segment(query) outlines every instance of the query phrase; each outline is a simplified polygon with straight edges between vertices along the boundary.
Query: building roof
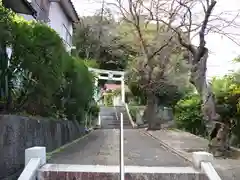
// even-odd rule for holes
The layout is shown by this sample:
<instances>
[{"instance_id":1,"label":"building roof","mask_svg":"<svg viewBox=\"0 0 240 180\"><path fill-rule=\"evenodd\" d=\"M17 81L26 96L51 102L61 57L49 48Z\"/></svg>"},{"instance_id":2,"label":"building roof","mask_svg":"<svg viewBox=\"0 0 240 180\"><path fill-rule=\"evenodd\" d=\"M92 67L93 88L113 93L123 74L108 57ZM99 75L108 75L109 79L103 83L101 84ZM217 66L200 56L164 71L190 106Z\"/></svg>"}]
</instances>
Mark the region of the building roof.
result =
<instances>
[{"instance_id":1,"label":"building roof","mask_svg":"<svg viewBox=\"0 0 240 180\"><path fill-rule=\"evenodd\" d=\"M104 87L108 90L114 90L121 89L121 84L105 84ZM125 86L125 90L126 92L130 92L130 90L126 84Z\"/></svg>"},{"instance_id":2,"label":"building roof","mask_svg":"<svg viewBox=\"0 0 240 180\"><path fill-rule=\"evenodd\" d=\"M14 12L19 13L31 15L35 17L36 17L37 12L34 9L31 4L28 0L3 0L3 3L5 7L13 10Z\"/></svg>"},{"instance_id":3,"label":"building roof","mask_svg":"<svg viewBox=\"0 0 240 180\"><path fill-rule=\"evenodd\" d=\"M114 90L122 88L121 87L121 85L115 84L105 84L104 87L109 90Z\"/></svg>"},{"instance_id":4,"label":"building roof","mask_svg":"<svg viewBox=\"0 0 240 180\"><path fill-rule=\"evenodd\" d=\"M72 22L76 23L80 21L80 19L74 6L72 2L72 0L60 0L60 3L65 13L69 18Z\"/></svg>"},{"instance_id":5,"label":"building roof","mask_svg":"<svg viewBox=\"0 0 240 180\"><path fill-rule=\"evenodd\" d=\"M69 0L71 4L75 14L79 22L80 19L74 5L73 4L72 0Z\"/></svg>"}]
</instances>

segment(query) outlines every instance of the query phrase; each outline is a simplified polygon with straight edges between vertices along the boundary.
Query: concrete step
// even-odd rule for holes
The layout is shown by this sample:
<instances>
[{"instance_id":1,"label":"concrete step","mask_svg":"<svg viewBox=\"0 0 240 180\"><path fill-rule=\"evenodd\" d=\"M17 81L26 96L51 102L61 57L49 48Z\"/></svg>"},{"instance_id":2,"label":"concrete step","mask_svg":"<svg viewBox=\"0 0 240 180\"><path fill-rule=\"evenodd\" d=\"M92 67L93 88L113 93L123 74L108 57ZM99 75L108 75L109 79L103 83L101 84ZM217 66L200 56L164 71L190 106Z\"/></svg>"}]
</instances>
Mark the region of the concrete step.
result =
<instances>
[{"instance_id":1,"label":"concrete step","mask_svg":"<svg viewBox=\"0 0 240 180\"><path fill-rule=\"evenodd\" d=\"M122 121L118 120L113 120L110 122L114 122L119 123ZM123 122L130 122L128 120L124 119Z\"/></svg>"},{"instance_id":2,"label":"concrete step","mask_svg":"<svg viewBox=\"0 0 240 180\"><path fill-rule=\"evenodd\" d=\"M109 123L106 125L112 125L119 126L120 128L120 123ZM131 125L127 123L126 123L122 125L124 126Z\"/></svg>"},{"instance_id":3,"label":"concrete step","mask_svg":"<svg viewBox=\"0 0 240 180\"><path fill-rule=\"evenodd\" d=\"M113 125L111 126L107 126L99 128L100 129L120 129L120 126ZM128 125L126 126L124 126L124 130L128 129L132 129L132 126Z\"/></svg>"},{"instance_id":4,"label":"concrete step","mask_svg":"<svg viewBox=\"0 0 240 180\"><path fill-rule=\"evenodd\" d=\"M100 116L101 120L116 120L116 117L110 117Z\"/></svg>"},{"instance_id":5,"label":"concrete step","mask_svg":"<svg viewBox=\"0 0 240 180\"><path fill-rule=\"evenodd\" d=\"M112 121L108 123L113 123L120 124L122 122L118 121ZM123 121L123 124L129 124L131 123L127 121Z\"/></svg>"},{"instance_id":6,"label":"concrete step","mask_svg":"<svg viewBox=\"0 0 240 180\"><path fill-rule=\"evenodd\" d=\"M131 123L127 121L123 121L123 124L129 124ZM116 124L120 124L120 122L110 122Z\"/></svg>"},{"instance_id":7,"label":"concrete step","mask_svg":"<svg viewBox=\"0 0 240 180\"><path fill-rule=\"evenodd\" d=\"M113 166L91 165L78 165L56 164L47 164L38 170L38 180L57 180L61 179L68 180L102 180L104 179L119 180L119 166ZM197 171L191 167L156 167L134 166L125 166L125 178L128 180L164 180L208 180L208 178L203 174Z\"/></svg>"},{"instance_id":8,"label":"concrete step","mask_svg":"<svg viewBox=\"0 0 240 180\"><path fill-rule=\"evenodd\" d=\"M102 121L111 122L119 122L120 124L120 120L113 119L109 119L101 118ZM127 122L128 123L129 122L130 124L129 120L125 119L124 118L123 122Z\"/></svg>"}]
</instances>

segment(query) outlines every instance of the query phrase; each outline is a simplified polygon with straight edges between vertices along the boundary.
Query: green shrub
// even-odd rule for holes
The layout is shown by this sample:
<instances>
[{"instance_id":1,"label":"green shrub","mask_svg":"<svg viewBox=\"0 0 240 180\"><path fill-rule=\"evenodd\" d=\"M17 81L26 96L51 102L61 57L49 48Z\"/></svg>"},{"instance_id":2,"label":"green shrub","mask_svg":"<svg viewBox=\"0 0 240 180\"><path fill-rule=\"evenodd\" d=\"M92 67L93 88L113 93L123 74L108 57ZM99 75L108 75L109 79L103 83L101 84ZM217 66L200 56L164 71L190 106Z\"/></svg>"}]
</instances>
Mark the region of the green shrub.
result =
<instances>
[{"instance_id":1,"label":"green shrub","mask_svg":"<svg viewBox=\"0 0 240 180\"><path fill-rule=\"evenodd\" d=\"M14 113L19 113L24 112L30 115L36 115L48 117L75 119L80 121L83 120L92 100L94 86L93 85L93 75L88 70L86 61L74 58L66 51L62 40L56 32L45 24L32 21L26 21L21 17L0 5L0 30L2 30L0 34L0 101L0 105L11 104L10 108L2 110L3 112ZM12 49L12 54L11 59L8 59L2 50L10 45ZM10 66L5 65L10 61ZM7 89L6 84L10 85Z\"/></svg>"},{"instance_id":2,"label":"green shrub","mask_svg":"<svg viewBox=\"0 0 240 180\"><path fill-rule=\"evenodd\" d=\"M175 107L174 112L175 110L175 118L176 124L178 128L189 132L197 135L206 136L206 127L204 123L203 117L201 111L201 103L200 98L198 95L195 95L187 97L186 98L179 101Z\"/></svg>"},{"instance_id":3,"label":"green shrub","mask_svg":"<svg viewBox=\"0 0 240 180\"><path fill-rule=\"evenodd\" d=\"M93 80L92 75L88 70L87 66L85 65L83 60L73 58L68 60L70 65L67 70L65 74L66 81L62 96L67 100L64 107L65 107L65 113L69 119L74 119L76 115L77 120L81 120L84 119L85 115L90 106L92 101L93 91L94 86L93 85Z\"/></svg>"},{"instance_id":4,"label":"green shrub","mask_svg":"<svg viewBox=\"0 0 240 180\"><path fill-rule=\"evenodd\" d=\"M231 145L233 145L239 147L240 141L240 130L239 132L240 126L240 111L239 111L240 93L239 72L236 72L235 74L222 77L223 78L214 78L212 81L213 89L215 94L217 105L217 111L221 116L224 122L229 122L231 125L232 135L233 135L231 139Z\"/></svg>"},{"instance_id":5,"label":"green shrub","mask_svg":"<svg viewBox=\"0 0 240 180\"><path fill-rule=\"evenodd\" d=\"M13 39L11 44L12 44L13 53L10 61L11 63L11 68L16 70L22 89L18 92L28 98L24 103L21 96L17 97L17 101L22 103L21 107L27 110L31 114L35 115L48 116L52 114L53 99L56 91L58 90L62 83L65 69L64 64L65 60L69 59L61 39L55 31L51 29L46 25L40 23L34 22L28 22L21 18L17 16L15 16L12 22L12 35ZM16 108L17 111L22 110L17 108Z\"/></svg>"},{"instance_id":6,"label":"green shrub","mask_svg":"<svg viewBox=\"0 0 240 180\"><path fill-rule=\"evenodd\" d=\"M212 81L212 88L215 95L216 107L217 112L221 117L223 121L231 124L231 128L233 137L231 143L231 144L235 146L239 146L240 142L240 130L239 132L240 124L240 120L239 122L240 116L239 106L240 98L240 85L237 79L233 76L228 75L222 78L214 78ZM206 135L204 123L201 111L200 97L196 95L190 96L186 98L179 101L175 107L175 118L178 128L182 129L197 135L202 135L202 136Z\"/></svg>"},{"instance_id":7,"label":"green shrub","mask_svg":"<svg viewBox=\"0 0 240 180\"><path fill-rule=\"evenodd\" d=\"M113 95L114 97L113 93L109 92L105 94L104 97L104 102L105 106L113 106Z\"/></svg>"},{"instance_id":8,"label":"green shrub","mask_svg":"<svg viewBox=\"0 0 240 180\"><path fill-rule=\"evenodd\" d=\"M97 118L100 110L99 106L95 103L91 105L89 111L89 112L92 116L96 118L96 116Z\"/></svg>"}]
</instances>

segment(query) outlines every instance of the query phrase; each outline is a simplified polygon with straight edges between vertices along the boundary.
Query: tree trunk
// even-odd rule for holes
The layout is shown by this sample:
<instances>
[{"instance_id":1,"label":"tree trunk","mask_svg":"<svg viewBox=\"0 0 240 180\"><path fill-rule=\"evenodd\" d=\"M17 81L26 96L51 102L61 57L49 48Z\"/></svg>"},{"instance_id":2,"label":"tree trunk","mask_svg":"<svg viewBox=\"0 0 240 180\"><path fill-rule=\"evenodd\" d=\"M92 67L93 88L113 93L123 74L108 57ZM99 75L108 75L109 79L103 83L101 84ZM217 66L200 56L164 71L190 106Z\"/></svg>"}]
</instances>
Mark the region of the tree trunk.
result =
<instances>
[{"instance_id":1,"label":"tree trunk","mask_svg":"<svg viewBox=\"0 0 240 180\"><path fill-rule=\"evenodd\" d=\"M148 123L148 130L160 130L161 128L160 120L157 119L157 101L155 96L153 95L155 94L148 94L147 97L147 105L144 113L145 115L145 117Z\"/></svg>"},{"instance_id":2,"label":"tree trunk","mask_svg":"<svg viewBox=\"0 0 240 180\"><path fill-rule=\"evenodd\" d=\"M193 59L191 71L190 81L196 88L201 97L202 101L202 110L204 117L205 120L210 121L217 121L219 120L219 116L216 112L215 101L214 96L211 90L211 89L207 83L206 76L206 72L207 68L206 68L208 56L208 50L206 50L204 55L201 59L201 60L197 62Z\"/></svg>"},{"instance_id":3,"label":"tree trunk","mask_svg":"<svg viewBox=\"0 0 240 180\"><path fill-rule=\"evenodd\" d=\"M200 61L196 61L193 56L193 59L192 64L190 81L196 88L201 97L202 101L202 111L204 118L207 122L208 132L210 136L209 143L209 149L215 150L214 155L216 151L220 151L222 152L226 150L227 138L229 129L227 125L226 125L222 122L218 122L221 120L219 115L216 111L216 107L214 95L206 80L206 68L208 56L208 50L206 49L204 54Z\"/></svg>"}]
</instances>

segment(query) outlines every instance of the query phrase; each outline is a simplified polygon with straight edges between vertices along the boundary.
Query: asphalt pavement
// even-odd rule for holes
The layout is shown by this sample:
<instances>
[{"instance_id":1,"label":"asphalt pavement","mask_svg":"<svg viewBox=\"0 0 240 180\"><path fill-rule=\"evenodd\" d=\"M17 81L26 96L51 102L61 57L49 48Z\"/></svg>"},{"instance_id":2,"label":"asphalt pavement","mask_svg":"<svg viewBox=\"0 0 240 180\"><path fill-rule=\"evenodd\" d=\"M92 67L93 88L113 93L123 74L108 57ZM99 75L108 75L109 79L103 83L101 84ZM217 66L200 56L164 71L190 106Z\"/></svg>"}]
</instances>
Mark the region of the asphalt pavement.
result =
<instances>
[{"instance_id":1,"label":"asphalt pavement","mask_svg":"<svg viewBox=\"0 0 240 180\"><path fill-rule=\"evenodd\" d=\"M67 164L94 165L119 165L119 129L100 129L92 132L87 136L83 138L76 143L72 144L62 151L54 154L48 162L48 163ZM125 129L124 132L124 153L125 165L152 166L167 166L178 167L191 166L185 160L178 156L168 151L168 150L161 146L160 142L156 140L151 137L139 132L137 129Z\"/></svg>"}]
</instances>

